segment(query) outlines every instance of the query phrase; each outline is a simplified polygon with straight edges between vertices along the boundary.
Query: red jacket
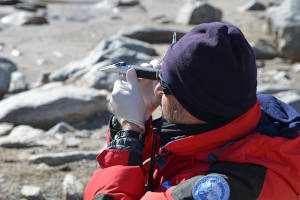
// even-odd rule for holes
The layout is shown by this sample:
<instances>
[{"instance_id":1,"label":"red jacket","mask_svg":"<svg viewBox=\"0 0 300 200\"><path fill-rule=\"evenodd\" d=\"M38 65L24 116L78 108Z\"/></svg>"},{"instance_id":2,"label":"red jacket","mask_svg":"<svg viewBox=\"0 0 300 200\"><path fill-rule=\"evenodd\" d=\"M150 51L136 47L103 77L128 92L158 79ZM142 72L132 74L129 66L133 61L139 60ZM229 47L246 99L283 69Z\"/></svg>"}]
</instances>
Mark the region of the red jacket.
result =
<instances>
[{"instance_id":1,"label":"red jacket","mask_svg":"<svg viewBox=\"0 0 300 200\"><path fill-rule=\"evenodd\" d=\"M225 126L197 135L189 136L172 142L161 148L156 148L159 155L156 159L152 191L146 191L145 185L148 178L149 162L145 161L150 157L153 131L152 126L148 131L143 152L144 166L128 166L132 157L130 150L118 149L105 149L97 158L100 167L93 175L85 190L84 200L131 199L194 199L200 199L206 195L204 190L205 184L210 183L221 177L219 186L213 189L211 194L219 195L218 199L233 199L249 199L280 200L284 199L295 200L300 198L300 133L293 139L278 136L274 137L257 132L256 129L262 121L262 113L259 101L246 113ZM208 158L213 152L217 157L217 162L209 162Z\"/></svg>"}]
</instances>

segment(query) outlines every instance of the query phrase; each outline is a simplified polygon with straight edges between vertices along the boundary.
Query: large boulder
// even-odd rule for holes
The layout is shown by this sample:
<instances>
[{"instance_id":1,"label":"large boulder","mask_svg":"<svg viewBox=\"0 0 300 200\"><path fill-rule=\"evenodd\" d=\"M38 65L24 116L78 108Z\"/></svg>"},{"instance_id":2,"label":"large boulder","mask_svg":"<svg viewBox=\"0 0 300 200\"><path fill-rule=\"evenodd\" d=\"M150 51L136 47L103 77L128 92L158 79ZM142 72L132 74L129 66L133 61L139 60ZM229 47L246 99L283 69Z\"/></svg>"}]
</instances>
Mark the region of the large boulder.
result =
<instances>
[{"instance_id":1,"label":"large boulder","mask_svg":"<svg viewBox=\"0 0 300 200\"><path fill-rule=\"evenodd\" d=\"M95 64L100 63L96 66L103 65L103 66L123 61L129 64L137 64L145 62L149 62L156 54L155 49L148 44L144 42L123 37L115 37L102 41L95 49L90 52L88 56L82 59L68 64L64 67L50 75L50 81L65 81L69 79L73 80L83 75L92 69Z\"/></svg>"},{"instance_id":2,"label":"large boulder","mask_svg":"<svg viewBox=\"0 0 300 200\"><path fill-rule=\"evenodd\" d=\"M294 60L299 61L300 59L300 53L299 55L300 47L300 5L299 0L285 0L280 6L276 7L270 7L267 11L266 17L267 19L267 31L273 35L277 48L281 56Z\"/></svg>"},{"instance_id":3,"label":"large boulder","mask_svg":"<svg viewBox=\"0 0 300 200\"><path fill-rule=\"evenodd\" d=\"M186 24L197 24L211 22L217 21L221 21L222 17L222 11L205 2L195 1L189 1L180 9L179 14L176 20L177 23L188 25Z\"/></svg>"},{"instance_id":4,"label":"large boulder","mask_svg":"<svg viewBox=\"0 0 300 200\"><path fill-rule=\"evenodd\" d=\"M101 90L80 88L69 85L70 86L53 86L53 84L48 84L43 87L24 92L10 97L0 102L0 122L7 122L17 124L25 124L46 129L51 127L59 122L63 121L72 124L80 122L102 113L106 110L106 98L109 93L105 90Z\"/></svg>"},{"instance_id":5,"label":"large boulder","mask_svg":"<svg viewBox=\"0 0 300 200\"><path fill-rule=\"evenodd\" d=\"M172 37L174 32L176 32L176 36L178 41L185 33L182 31L173 29L157 27L143 26L131 26L133 27L125 28L121 29L118 34L121 36L123 36L143 41L150 43L172 43Z\"/></svg>"},{"instance_id":6,"label":"large boulder","mask_svg":"<svg viewBox=\"0 0 300 200\"><path fill-rule=\"evenodd\" d=\"M49 147L61 144L63 142L61 138L56 137L52 135L46 134L43 130L39 129L36 129L26 125L19 125L12 130L9 135L1 137L0 140L0 147L13 148L25 148L39 146L47 146Z\"/></svg>"}]
</instances>

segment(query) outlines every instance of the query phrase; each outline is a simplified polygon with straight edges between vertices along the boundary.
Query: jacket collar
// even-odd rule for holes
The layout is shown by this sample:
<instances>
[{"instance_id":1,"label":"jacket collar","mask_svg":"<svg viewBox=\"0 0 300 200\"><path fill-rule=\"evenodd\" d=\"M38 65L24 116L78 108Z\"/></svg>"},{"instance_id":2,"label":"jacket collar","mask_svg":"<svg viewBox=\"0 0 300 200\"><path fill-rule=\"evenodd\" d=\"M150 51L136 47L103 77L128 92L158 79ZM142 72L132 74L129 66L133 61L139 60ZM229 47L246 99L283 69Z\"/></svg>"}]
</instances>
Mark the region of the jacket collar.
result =
<instances>
[{"instance_id":1,"label":"jacket collar","mask_svg":"<svg viewBox=\"0 0 300 200\"><path fill-rule=\"evenodd\" d=\"M190 136L173 141L167 144L162 148L165 150L170 151L177 155L184 156L192 155L197 154L201 154L198 156L208 156L210 152L212 152L216 150L225 144L235 139L243 136L255 129L259 122L261 117L261 111L259 101L257 101L255 105L248 111L242 115L231 122L219 128L197 135Z\"/></svg>"}]
</instances>

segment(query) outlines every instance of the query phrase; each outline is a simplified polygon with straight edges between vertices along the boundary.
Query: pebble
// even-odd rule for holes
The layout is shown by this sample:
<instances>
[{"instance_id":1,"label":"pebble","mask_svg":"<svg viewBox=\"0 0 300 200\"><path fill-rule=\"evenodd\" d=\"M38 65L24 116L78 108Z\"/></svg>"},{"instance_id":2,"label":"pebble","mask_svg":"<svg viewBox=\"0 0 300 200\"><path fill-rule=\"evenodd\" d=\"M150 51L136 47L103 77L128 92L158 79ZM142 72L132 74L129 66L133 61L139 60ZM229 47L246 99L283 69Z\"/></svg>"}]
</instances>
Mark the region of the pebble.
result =
<instances>
[{"instance_id":1,"label":"pebble","mask_svg":"<svg viewBox=\"0 0 300 200\"><path fill-rule=\"evenodd\" d=\"M298 74L300 71L300 63L296 63L298 64L294 64L292 67L293 71L297 72Z\"/></svg>"},{"instance_id":2,"label":"pebble","mask_svg":"<svg viewBox=\"0 0 300 200\"><path fill-rule=\"evenodd\" d=\"M4 174L0 174L0 183L6 182L5 181L6 179Z\"/></svg>"},{"instance_id":3,"label":"pebble","mask_svg":"<svg viewBox=\"0 0 300 200\"><path fill-rule=\"evenodd\" d=\"M34 186L26 185L22 187L21 192L22 196L29 200L44 200L44 198L40 187Z\"/></svg>"},{"instance_id":4,"label":"pebble","mask_svg":"<svg viewBox=\"0 0 300 200\"><path fill-rule=\"evenodd\" d=\"M78 181L76 177L70 174L67 174L64 179L63 184L63 198L66 200L82 200L83 198L83 193L84 189L83 184L79 181Z\"/></svg>"},{"instance_id":5,"label":"pebble","mask_svg":"<svg viewBox=\"0 0 300 200\"><path fill-rule=\"evenodd\" d=\"M17 50L18 49L14 49L11 51L11 55L14 57L18 57L22 55L21 51Z\"/></svg>"}]
</instances>

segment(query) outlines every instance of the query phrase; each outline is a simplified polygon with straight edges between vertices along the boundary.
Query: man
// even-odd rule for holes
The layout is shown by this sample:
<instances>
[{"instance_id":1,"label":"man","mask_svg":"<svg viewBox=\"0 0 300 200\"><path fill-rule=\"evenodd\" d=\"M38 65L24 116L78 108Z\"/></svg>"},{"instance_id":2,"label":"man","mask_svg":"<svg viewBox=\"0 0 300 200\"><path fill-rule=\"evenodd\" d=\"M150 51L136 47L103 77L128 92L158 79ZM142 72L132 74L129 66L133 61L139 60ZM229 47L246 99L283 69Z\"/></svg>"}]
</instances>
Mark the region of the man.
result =
<instances>
[{"instance_id":1,"label":"man","mask_svg":"<svg viewBox=\"0 0 300 200\"><path fill-rule=\"evenodd\" d=\"M256 95L256 67L254 53L239 29L232 25L221 23L206 23L197 26L169 48L163 61L160 85L148 80L138 80L134 70L127 71L127 81L120 80L115 83L110 102L111 110L115 115L109 122L108 146L97 158L100 168L95 172L85 190L84 199L110 200L115 199L197 199L218 200L273 199L299 199L300 189L300 116L294 109L269 95ZM150 114L161 102L163 118L152 121ZM155 62L152 67L159 67Z\"/></svg>"}]
</instances>

